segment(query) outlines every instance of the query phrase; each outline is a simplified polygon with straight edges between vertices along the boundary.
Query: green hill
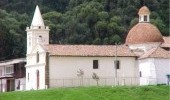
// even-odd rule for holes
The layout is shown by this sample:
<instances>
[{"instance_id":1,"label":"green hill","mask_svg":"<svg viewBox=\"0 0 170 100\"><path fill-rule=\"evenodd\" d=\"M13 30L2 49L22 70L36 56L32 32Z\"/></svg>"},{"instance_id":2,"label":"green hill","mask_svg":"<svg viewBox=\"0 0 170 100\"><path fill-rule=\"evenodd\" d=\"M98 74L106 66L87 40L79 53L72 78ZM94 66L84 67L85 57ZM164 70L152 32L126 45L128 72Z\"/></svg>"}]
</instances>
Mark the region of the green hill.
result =
<instances>
[{"instance_id":1,"label":"green hill","mask_svg":"<svg viewBox=\"0 0 170 100\"><path fill-rule=\"evenodd\" d=\"M86 87L68 88L57 88L44 90L40 90L34 91L35 90L29 91L11 92L4 93L0 93L0 100L170 100L170 87L168 86L143 86L139 87Z\"/></svg>"}]
</instances>

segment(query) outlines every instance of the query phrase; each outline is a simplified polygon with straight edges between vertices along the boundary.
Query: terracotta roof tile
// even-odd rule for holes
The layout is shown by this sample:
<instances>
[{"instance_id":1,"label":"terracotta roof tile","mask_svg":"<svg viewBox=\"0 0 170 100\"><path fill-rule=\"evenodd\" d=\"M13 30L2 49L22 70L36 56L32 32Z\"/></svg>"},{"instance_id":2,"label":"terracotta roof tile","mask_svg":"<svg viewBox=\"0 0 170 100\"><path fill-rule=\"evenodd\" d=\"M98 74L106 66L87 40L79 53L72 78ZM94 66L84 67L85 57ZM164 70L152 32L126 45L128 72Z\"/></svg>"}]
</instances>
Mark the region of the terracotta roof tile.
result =
<instances>
[{"instance_id":1,"label":"terracotta roof tile","mask_svg":"<svg viewBox=\"0 0 170 100\"><path fill-rule=\"evenodd\" d=\"M163 49L160 47L156 48L153 48L151 49L147 52L142 55L139 59L150 58L166 58L166 59L170 58L170 51L167 51Z\"/></svg>"},{"instance_id":2,"label":"terracotta roof tile","mask_svg":"<svg viewBox=\"0 0 170 100\"><path fill-rule=\"evenodd\" d=\"M44 45L43 47L46 51L50 53L50 55L63 56L111 56L109 57L114 56L116 55L116 46L110 45ZM130 51L130 50L127 46L123 45L118 45L117 48L117 56L126 56L135 57L136 55Z\"/></svg>"},{"instance_id":3,"label":"terracotta roof tile","mask_svg":"<svg viewBox=\"0 0 170 100\"><path fill-rule=\"evenodd\" d=\"M163 42L163 39L161 34L157 27L149 23L139 23L135 25L129 32L126 38L126 44L132 44L139 43L154 42Z\"/></svg>"}]
</instances>

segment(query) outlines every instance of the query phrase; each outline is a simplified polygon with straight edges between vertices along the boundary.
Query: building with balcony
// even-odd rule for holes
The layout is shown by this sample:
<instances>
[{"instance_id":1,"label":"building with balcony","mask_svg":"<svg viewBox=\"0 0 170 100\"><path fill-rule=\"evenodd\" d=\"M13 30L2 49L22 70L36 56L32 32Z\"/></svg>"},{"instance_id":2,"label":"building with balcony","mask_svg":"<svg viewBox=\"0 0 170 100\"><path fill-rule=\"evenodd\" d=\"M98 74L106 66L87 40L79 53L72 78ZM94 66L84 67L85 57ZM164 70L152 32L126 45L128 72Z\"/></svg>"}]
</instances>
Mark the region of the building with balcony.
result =
<instances>
[{"instance_id":1,"label":"building with balcony","mask_svg":"<svg viewBox=\"0 0 170 100\"><path fill-rule=\"evenodd\" d=\"M25 71L26 73L25 66L25 58L21 58L19 59L15 59L3 61L0 62L0 92L4 92L13 91L25 90Z\"/></svg>"}]
</instances>

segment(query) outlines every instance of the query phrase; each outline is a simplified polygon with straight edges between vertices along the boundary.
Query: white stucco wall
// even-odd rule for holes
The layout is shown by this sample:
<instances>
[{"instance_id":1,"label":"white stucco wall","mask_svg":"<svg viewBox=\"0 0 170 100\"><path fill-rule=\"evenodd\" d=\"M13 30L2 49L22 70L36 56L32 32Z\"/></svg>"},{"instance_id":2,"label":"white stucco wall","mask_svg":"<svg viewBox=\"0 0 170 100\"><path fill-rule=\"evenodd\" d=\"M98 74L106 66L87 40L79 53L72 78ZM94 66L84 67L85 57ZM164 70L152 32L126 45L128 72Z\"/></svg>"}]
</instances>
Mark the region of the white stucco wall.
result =
<instances>
[{"instance_id":1,"label":"white stucco wall","mask_svg":"<svg viewBox=\"0 0 170 100\"><path fill-rule=\"evenodd\" d=\"M63 86L78 86L77 82L75 81L80 81L77 79L79 79L77 75L77 71L80 69L84 71L84 85L94 85L95 83L95 82L92 78L92 73L95 72L100 78L101 79L99 84L101 83L102 85L102 81L104 81L109 85L113 85L114 83L115 71L114 66L114 62L115 58L113 57L64 57L50 56L49 66L50 78L50 87L59 87L65 85ZM117 75L119 78L124 77L127 79L125 83L130 84L130 79L127 78L135 78L139 76L138 73L138 69L136 66L136 61L134 57L119 57L118 60L120 60L120 68ZM99 64L99 68L97 69L93 69L93 60L98 60ZM102 80L102 78L107 78L107 80ZM120 80L119 84L123 83L122 82L122 80ZM132 80L131 83L132 84L133 84ZM88 82L91 81L90 83ZM136 84L135 82L134 84ZM64 84L63 83L64 81Z\"/></svg>"},{"instance_id":2,"label":"white stucco wall","mask_svg":"<svg viewBox=\"0 0 170 100\"><path fill-rule=\"evenodd\" d=\"M36 58L37 60L37 51L39 54L39 62L37 63L45 63L46 61L45 62L46 58L45 60L46 56L46 53L42 48L40 45L37 45L31 52L31 54L27 54L27 59L26 57L27 61L27 65L26 66L33 65L37 64L36 60L37 62Z\"/></svg>"},{"instance_id":3,"label":"white stucco wall","mask_svg":"<svg viewBox=\"0 0 170 100\"><path fill-rule=\"evenodd\" d=\"M158 84L167 84L167 76L165 75L170 74L170 59L155 59L154 61L156 68L157 83Z\"/></svg>"},{"instance_id":4,"label":"white stucco wall","mask_svg":"<svg viewBox=\"0 0 170 100\"><path fill-rule=\"evenodd\" d=\"M128 45L131 50L135 53L139 55L144 54L142 53L146 52L151 49L159 46L160 44L160 42L151 42L149 43L145 43L141 44L143 43L139 44L130 44Z\"/></svg>"},{"instance_id":5,"label":"white stucco wall","mask_svg":"<svg viewBox=\"0 0 170 100\"><path fill-rule=\"evenodd\" d=\"M139 70L141 73L140 81L140 85L152 85L156 84L156 75L155 68L154 59L150 58L148 59L143 59L139 60Z\"/></svg>"},{"instance_id":6,"label":"white stucco wall","mask_svg":"<svg viewBox=\"0 0 170 100\"><path fill-rule=\"evenodd\" d=\"M16 91L25 90L26 82L25 83L25 78L18 78L20 79L15 79L15 89ZM17 89L19 82L20 80L20 89Z\"/></svg>"},{"instance_id":7,"label":"white stucco wall","mask_svg":"<svg viewBox=\"0 0 170 100\"><path fill-rule=\"evenodd\" d=\"M170 59L154 58L149 58L145 59L139 60L139 71L141 71L142 75L142 77L140 77L140 85L150 85L163 84L167 84L167 76L165 75L170 74Z\"/></svg>"},{"instance_id":8,"label":"white stucco wall","mask_svg":"<svg viewBox=\"0 0 170 100\"><path fill-rule=\"evenodd\" d=\"M46 65L39 65L35 66L31 66L27 67L26 74L26 90L32 90L30 89L37 90L37 71L39 71L39 89L44 89L45 87L45 67L44 66ZM29 73L29 77L28 79L28 75Z\"/></svg>"},{"instance_id":9,"label":"white stucco wall","mask_svg":"<svg viewBox=\"0 0 170 100\"><path fill-rule=\"evenodd\" d=\"M0 66L0 68L1 74L0 72L1 75L0 76L4 76L5 74L5 66Z\"/></svg>"},{"instance_id":10,"label":"white stucco wall","mask_svg":"<svg viewBox=\"0 0 170 100\"><path fill-rule=\"evenodd\" d=\"M139 44L130 44L129 47L131 49L141 49L145 51L147 51L152 48L158 47L160 44L159 42L151 42L149 43L145 43L141 44L143 43Z\"/></svg>"},{"instance_id":11,"label":"white stucco wall","mask_svg":"<svg viewBox=\"0 0 170 100\"><path fill-rule=\"evenodd\" d=\"M2 87L2 92L8 91L6 89L6 79L0 79L0 91Z\"/></svg>"},{"instance_id":12,"label":"white stucco wall","mask_svg":"<svg viewBox=\"0 0 170 100\"><path fill-rule=\"evenodd\" d=\"M38 45L32 50L31 54L27 54L27 58L26 71L26 90L30 90L32 89L36 90L37 88L37 71L39 71L39 88L37 89L44 89L45 87L45 73L46 57L46 52L42 49L40 45ZM39 62L36 62L37 60L36 61L37 57L37 51L39 54ZM28 75L29 73L29 77Z\"/></svg>"},{"instance_id":13,"label":"white stucco wall","mask_svg":"<svg viewBox=\"0 0 170 100\"><path fill-rule=\"evenodd\" d=\"M30 54L32 50L33 48L34 50L34 47L38 44L49 44L49 29L28 29L27 32L27 54ZM40 36L42 37L41 41L39 37Z\"/></svg>"}]
</instances>

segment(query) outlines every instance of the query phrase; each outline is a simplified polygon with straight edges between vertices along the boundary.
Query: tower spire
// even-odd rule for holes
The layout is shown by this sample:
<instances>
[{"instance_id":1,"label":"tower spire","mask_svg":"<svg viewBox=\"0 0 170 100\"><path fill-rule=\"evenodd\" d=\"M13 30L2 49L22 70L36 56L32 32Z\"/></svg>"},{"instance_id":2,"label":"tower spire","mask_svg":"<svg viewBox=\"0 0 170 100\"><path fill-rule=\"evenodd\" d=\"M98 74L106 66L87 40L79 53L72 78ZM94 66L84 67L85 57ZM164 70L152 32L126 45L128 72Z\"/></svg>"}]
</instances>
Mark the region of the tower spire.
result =
<instances>
[{"instance_id":1,"label":"tower spire","mask_svg":"<svg viewBox=\"0 0 170 100\"><path fill-rule=\"evenodd\" d=\"M45 44L49 44L49 31L50 31L49 27L44 25L44 23L43 19L41 15L41 13L38 6L36 6L35 12L33 18L31 25L31 26L26 28L27 34L27 54L30 54L32 50L35 46L39 44L43 45Z\"/></svg>"},{"instance_id":2,"label":"tower spire","mask_svg":"<svg viewBox=\"0 0 170 100\"><path fill-rule=\"evenodd\" d=\"M45 26L44 23L41 13L37 4L34 14L32 21L31 26Z\"/></svg>"}]
</instances>

